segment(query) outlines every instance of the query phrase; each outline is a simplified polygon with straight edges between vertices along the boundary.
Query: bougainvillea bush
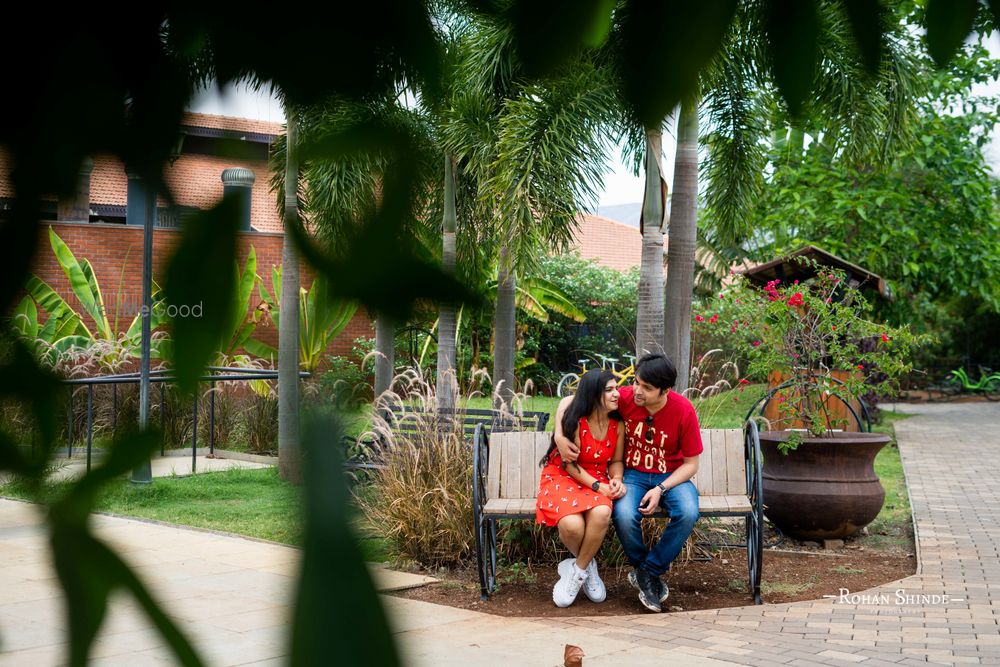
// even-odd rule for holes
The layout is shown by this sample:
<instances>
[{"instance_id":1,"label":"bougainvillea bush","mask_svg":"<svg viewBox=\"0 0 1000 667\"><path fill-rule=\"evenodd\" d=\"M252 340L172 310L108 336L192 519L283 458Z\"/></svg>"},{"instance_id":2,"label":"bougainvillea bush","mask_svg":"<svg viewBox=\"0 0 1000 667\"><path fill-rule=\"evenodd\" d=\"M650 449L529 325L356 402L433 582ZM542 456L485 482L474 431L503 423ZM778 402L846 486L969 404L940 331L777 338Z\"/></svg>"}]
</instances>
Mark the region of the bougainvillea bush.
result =
<instances>
[{"instance_id":1,"label":"bougainvillea bush","mask_svg":"<svg viewBox=\"0 0 1000 667\"><path fill-rule=\"evenodd\" d=\"M830 413L831 399L849 402L872 390L881 395L894 394L898 378L911 370L910 360L914 347L925 342L906 327L895 328L869 320L870 305L858 290L848 286L843 273L826 267L814 266L815 276L807 280L785 283L774 279L762 288L737 275L734 284L719 295L705 312L696 314L694 327L711 327L715 334L729 337L742 358L745 376L761 378L782 377L785 386L772 397L778 402L782 422L800 422L809 433L819 436L843 425ZM847 371L834 378L833 370Z\"/></svg>"}]
</instances>

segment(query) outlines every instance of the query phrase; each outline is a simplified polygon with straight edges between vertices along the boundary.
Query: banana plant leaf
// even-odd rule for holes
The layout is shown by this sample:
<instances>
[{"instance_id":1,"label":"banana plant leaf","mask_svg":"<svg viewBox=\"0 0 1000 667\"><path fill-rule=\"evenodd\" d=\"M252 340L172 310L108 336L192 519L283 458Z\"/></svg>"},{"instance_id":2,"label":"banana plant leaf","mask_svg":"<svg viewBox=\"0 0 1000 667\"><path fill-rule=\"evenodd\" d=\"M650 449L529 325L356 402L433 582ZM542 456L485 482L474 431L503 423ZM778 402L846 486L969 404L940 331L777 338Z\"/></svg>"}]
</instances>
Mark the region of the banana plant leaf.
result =
<instances>
[{"instance_id":1,"label":"banana plant leaf","mask_svg":"<svg viewBox=\"0 0 1000 667\"><path fill-rule=\"evenodd\" d=\"M80 263L66 244L50 226L49 231L50 243L60 266L68 278L71 289L85 311L95 323L99 337L105 340L110 340L114 338L107 316L100 290L90 262L85 259Z\"/></svg>"}]
</instances>

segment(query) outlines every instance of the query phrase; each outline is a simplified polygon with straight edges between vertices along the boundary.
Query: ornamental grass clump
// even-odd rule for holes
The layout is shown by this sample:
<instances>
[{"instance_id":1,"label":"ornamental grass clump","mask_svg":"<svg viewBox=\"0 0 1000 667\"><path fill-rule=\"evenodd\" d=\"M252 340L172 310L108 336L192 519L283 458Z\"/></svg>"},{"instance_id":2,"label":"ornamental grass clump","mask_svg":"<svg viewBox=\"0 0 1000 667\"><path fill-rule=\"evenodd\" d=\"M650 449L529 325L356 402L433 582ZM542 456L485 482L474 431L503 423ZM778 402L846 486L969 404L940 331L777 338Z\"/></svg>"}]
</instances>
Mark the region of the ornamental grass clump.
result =
<instances>
[{"instance_id":1,"label":"ornamental grass clump","mask_svg":"<svg viewBox=\"0 0 1000 667\"><path fill-rule=\"evenodd\" d=\"M399 391L382 394L375 403L372 429L369 435L382 444L366 457L380 462L380 468L371 471L364 489L356 494L356 499L371 529L392 544L400 559L414 561L431 568L460 565L474 558L474 544L472 505L472 447L465 439L460 422L453 417L438 414L438 406L433 387L422 379L419 369L413 369L394 378L393 386ZM412 428L403 435L398 431L395 416L403 404L419 407L421 411L406 414Z\"/></svg>"},{"instance_id":2,"label":"ornamental grass clump","mask_svg":"<svg viewBox=\"0 0 1000 667\"><path fill-rule=\"evenodd\" d=\"M924 341L904 327L892 327L869 320L870 306L858 290L848 285L843 272L796 258L810 265L815 275L807 280L786 282L776 279L759 288L740 275L732 288L719 295L712 313L703 314L697 325L726 329L745 359L748 376L771 381L772 400L778 401L780 419L769 428L797 427L814 436L823 436L846 425L846 419L837 416L836 402L848 403L871 391L881 395L891 395L896 392L898 378L911 370L910 359L915 346ZM802 435L790 439L790 448L795 448Z\"/></svg>"}]
</instances>

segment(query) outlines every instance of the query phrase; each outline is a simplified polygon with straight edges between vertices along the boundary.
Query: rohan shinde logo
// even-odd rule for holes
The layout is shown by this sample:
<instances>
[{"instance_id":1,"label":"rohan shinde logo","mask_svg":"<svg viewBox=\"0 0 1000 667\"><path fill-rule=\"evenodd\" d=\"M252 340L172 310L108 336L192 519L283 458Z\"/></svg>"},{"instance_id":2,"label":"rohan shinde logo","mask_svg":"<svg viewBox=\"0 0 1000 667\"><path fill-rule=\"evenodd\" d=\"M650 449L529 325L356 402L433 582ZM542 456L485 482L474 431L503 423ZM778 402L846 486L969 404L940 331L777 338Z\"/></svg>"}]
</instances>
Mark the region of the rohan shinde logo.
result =
<instances>
[{"instance_id":1,"label":"rohan shinde logo","mask_svg":"<svg viewBox=\"0 0 1000 667\"><path fill-rule=\"evenodd\" d=\"M833 599L836 604L865 605L891 605L896 606L919 605L946 605L953 602L964 602L965 598L954 597L944 594L909 593L904 589L897 589L892 593L853 593L848 589L840 587L838 595L823 595L824 598Z\"/></svg>"}]
</instances>

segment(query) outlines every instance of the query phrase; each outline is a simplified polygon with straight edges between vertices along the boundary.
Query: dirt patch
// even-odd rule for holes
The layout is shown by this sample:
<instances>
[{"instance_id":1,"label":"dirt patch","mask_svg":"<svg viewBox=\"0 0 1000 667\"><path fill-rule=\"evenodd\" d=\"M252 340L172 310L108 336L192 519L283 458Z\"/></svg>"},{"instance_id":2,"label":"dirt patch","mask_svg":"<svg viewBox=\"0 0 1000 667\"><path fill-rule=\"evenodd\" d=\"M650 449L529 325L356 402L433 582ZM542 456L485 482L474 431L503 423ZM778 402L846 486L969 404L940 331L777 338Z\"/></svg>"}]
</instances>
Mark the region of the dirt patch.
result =
<instances>
[{"instance_id":1,"label":"dirt patch","mask_svg":"<svg viewBox=\"0 0 1000 667\"><path fill-rule=\"evenodd\" d=\"M602 604L593 604L581 593L576 603L565 609L556 608L551 601L552 586L558 578L554 564L520 565L499 569L499 588L488 601L480 601L478 575L474 569L433 574L444 579L441 583L396 593L401 597L485 612L501 616L540 617L624 615L646 613L637 598L637 592L627 581L628 567L603 567L600 572L608 588L608 599ZM817 599L825 595L837 595L842 587L856 593L915 573L916 561L911 550L898 543L883 545L877 549L864 546L871 538L848 541L844 548L826 550L785 539L778 548L764 551L762 596L765 603L782 603ZM708 561L677 562L664 579L670 588L669 611L685 611L752 605L753 601L747 590L747 571L745 552L738 550L717 551Z\"/></svg>"}]
</instances>

